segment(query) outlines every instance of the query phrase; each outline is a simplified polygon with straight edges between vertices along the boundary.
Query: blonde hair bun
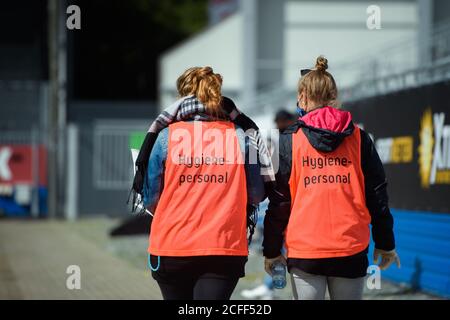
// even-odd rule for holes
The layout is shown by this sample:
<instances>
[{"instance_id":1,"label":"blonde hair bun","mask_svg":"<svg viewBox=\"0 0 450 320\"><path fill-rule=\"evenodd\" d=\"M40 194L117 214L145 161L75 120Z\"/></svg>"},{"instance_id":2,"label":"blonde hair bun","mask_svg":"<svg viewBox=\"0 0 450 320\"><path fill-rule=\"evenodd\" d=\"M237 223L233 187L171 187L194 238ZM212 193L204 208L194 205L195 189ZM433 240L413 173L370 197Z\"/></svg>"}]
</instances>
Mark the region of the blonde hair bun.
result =
<instances>
[{"instance_id":1,"label":"blonde hair bun","mask_svg":"<svg viewBox=\"0 0 450 320\"><path fill-rule=\"evenodd\" d=\"M321 55L316 60L315 68L299 79L298 86L298 93L299 95L303 93L306 95L306 98L320 105L326 105L335 106L338 94L336 83L332 75L326 71L328 67L328 61L325 57Z\"/></svg>"},{"instance_id":2,"label":"blonde hair bun","mask_svg":"<svg viewBox=\"0 0 450 320\"><path fill-rule=\"evenodd\" d=\"M318 70L322 71L326 71L328 68L328 60L322 55L317 58L315 68Z\"/></svg>"}]
</instances>

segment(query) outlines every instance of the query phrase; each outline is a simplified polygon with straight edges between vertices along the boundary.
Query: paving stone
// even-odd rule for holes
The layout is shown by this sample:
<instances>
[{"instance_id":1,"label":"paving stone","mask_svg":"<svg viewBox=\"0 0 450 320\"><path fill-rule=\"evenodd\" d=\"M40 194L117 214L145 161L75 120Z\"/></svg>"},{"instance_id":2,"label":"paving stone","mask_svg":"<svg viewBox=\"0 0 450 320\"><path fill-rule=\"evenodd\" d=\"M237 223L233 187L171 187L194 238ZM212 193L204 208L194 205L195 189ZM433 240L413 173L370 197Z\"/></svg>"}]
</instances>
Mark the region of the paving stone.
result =
<instances>
[{"instance_id":1,"label":"paving stone","mask_svg":"<svg viewBox=\"0 0 450 320\"><path fill-rule=\"evenodd\" d=\"M1 220L0 225L0 299L161 299L160 291L155 282L150 278L145 276L144 269L140 269L104 249L92 240L99 235L94 235L90 238L82 234L76 224L54 221L15 221ZM66 272L68 265L78 265L81 270L81 290L69 290L66 285L66 281L69 276ZM94 228L94 232L99 232L101 228ZM106 230L103 229L106 238Z\"/></svg>"}]
</instances>

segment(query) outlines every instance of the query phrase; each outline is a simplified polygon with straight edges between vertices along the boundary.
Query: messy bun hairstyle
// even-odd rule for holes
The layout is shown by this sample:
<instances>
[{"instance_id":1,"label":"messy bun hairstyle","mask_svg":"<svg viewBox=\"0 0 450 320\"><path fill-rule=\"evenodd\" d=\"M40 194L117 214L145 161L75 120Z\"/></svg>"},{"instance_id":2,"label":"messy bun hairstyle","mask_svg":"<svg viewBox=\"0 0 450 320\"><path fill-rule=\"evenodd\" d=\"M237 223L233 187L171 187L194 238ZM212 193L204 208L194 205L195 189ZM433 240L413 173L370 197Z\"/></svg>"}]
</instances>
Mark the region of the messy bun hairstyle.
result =
<instances>
[{"instance_id":1,"label":"messy bun hairstyle","mask_svg":"<svg viewBox=\"0 0 450 320\"><path fill-rule=\"evenodd\" d=\"M204 67L193 67L186 70L177 80L177 86L178 94L182 97L190 95L195 95L205 106L208 112L214 115L218 115L222 112L221 107L222 96L221 92L222 82L222 76L219 74L214 72L212 68L208 66Z\"/></svg>"},{"instance_id":2,"label":"messy bun hairstyle","mask_svg":"<svg viewBox=\"0 0 450 320\"><path fill-rule=\"evenodd\" d=\"M305 75L306 76L301 77L298 83L298 94L305 93L308 99L313 101L323 106L327 105L337 107L337 99L338 93L335 81L332 75L326 71L328 68L328 60L323 56L319 56L316 60L315 68Z\"/></svg>"},{"instance_id":3,"label":"messy bun hairstyle","mask_svg":"<svg viewBox=\"0 0 450 320\"><path fill-rule=\"evenodd\" d=\"M325 72L328 68L328 61L324 56L320 56L316 59L316 63L315 68L319 71Z\"/></svg>"}]
</instances>

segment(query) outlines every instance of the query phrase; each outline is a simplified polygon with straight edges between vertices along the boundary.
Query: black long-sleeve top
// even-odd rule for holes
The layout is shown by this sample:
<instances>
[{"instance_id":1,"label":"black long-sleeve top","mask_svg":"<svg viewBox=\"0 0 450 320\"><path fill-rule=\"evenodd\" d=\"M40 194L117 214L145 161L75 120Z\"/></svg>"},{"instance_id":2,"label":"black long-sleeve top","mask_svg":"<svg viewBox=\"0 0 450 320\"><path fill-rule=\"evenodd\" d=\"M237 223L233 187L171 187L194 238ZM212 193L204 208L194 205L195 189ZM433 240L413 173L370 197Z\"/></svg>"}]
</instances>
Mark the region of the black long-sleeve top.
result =
<instances>
[{"instance_id":1,"label":"black long-sleeve top","mask_svg":"<svg viewBox=\"0 0 450 320\"><path fill-rule=\"evenodd\" d=\"M393 219L388 205L387 182L383 166L371 138L364 130L360 130L361 134L361 165L364 176L366 205L371 216L372 234L376 249L391 250L395 248L395 243L393 229ZM291 201L289 182L292 162L292 135L306 125L299 121L279 135L279 169L276 175L276 186L269 194L269 204L264 223L264 231L263 252L265 257L273 258L281 254L284 238L284 233L290 217ZM295 267L309 273L330 276L353 278L365 276L368 264L367 249L353 256L321 259L288 259L288 269Z\"/></svg>"}]
</instances>

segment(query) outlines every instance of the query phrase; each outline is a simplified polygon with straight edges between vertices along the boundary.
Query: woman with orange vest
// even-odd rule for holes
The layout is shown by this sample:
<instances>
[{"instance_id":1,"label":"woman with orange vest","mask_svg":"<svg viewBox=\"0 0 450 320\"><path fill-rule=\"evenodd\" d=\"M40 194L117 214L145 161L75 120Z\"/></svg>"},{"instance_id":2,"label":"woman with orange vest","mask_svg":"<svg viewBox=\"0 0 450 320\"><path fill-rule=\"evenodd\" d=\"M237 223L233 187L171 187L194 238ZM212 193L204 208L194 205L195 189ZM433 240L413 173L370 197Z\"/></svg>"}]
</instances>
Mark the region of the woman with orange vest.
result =
<instances>
[{"instance_id":1,"label":"woman with orange vest","mask_svg":"<svg viewBox=\"0 0 450 320\"><path fill-rule=\"evenodd\" d=\"M152 149L149 160L144 202L147 207L154 215L151 227L148 251L152 275L159 285L164 299L229 299L240 277L244 277L244 269L248 254L247 231L247 205L258 205L264 196L264 184L258 163L250 164L247 158L249 142L243 130L233 123L223 108L221 95L222 77L209 67L187 69L177 80L177 89L180 96L178 117L183 120L174 122L160 132Z\"/></svg>"},{"instance_id":2,"label":"woman with orange vest","mask_svg":"<svg viewBox=\"0 0 450 320\"><path fill-rule=\"evenodd\" d=\"M276 262L286 263L291 276L295 299L324 299L327 286L331 299L361 299L368 266L367 256L370 237L370 224L375 245L374 254L376 262L381 255L380 269L387 269L394 261L400 266L399 258L396 253L393 229L393 218L388 207L387 184L383 167L370 136L353 123L351 113L333 107L337 98L337 89L333 76L327 72L327 59L319 57L313 70L303 70L298 86L298 121L280 135L279 148L279 169L276 177L277 189L269 194L269 205L265 218L263 245L266 271L270 273L272 265ZM284 239L287 253L287 262L281 252Z\"/></svg>"}]
</instances>

